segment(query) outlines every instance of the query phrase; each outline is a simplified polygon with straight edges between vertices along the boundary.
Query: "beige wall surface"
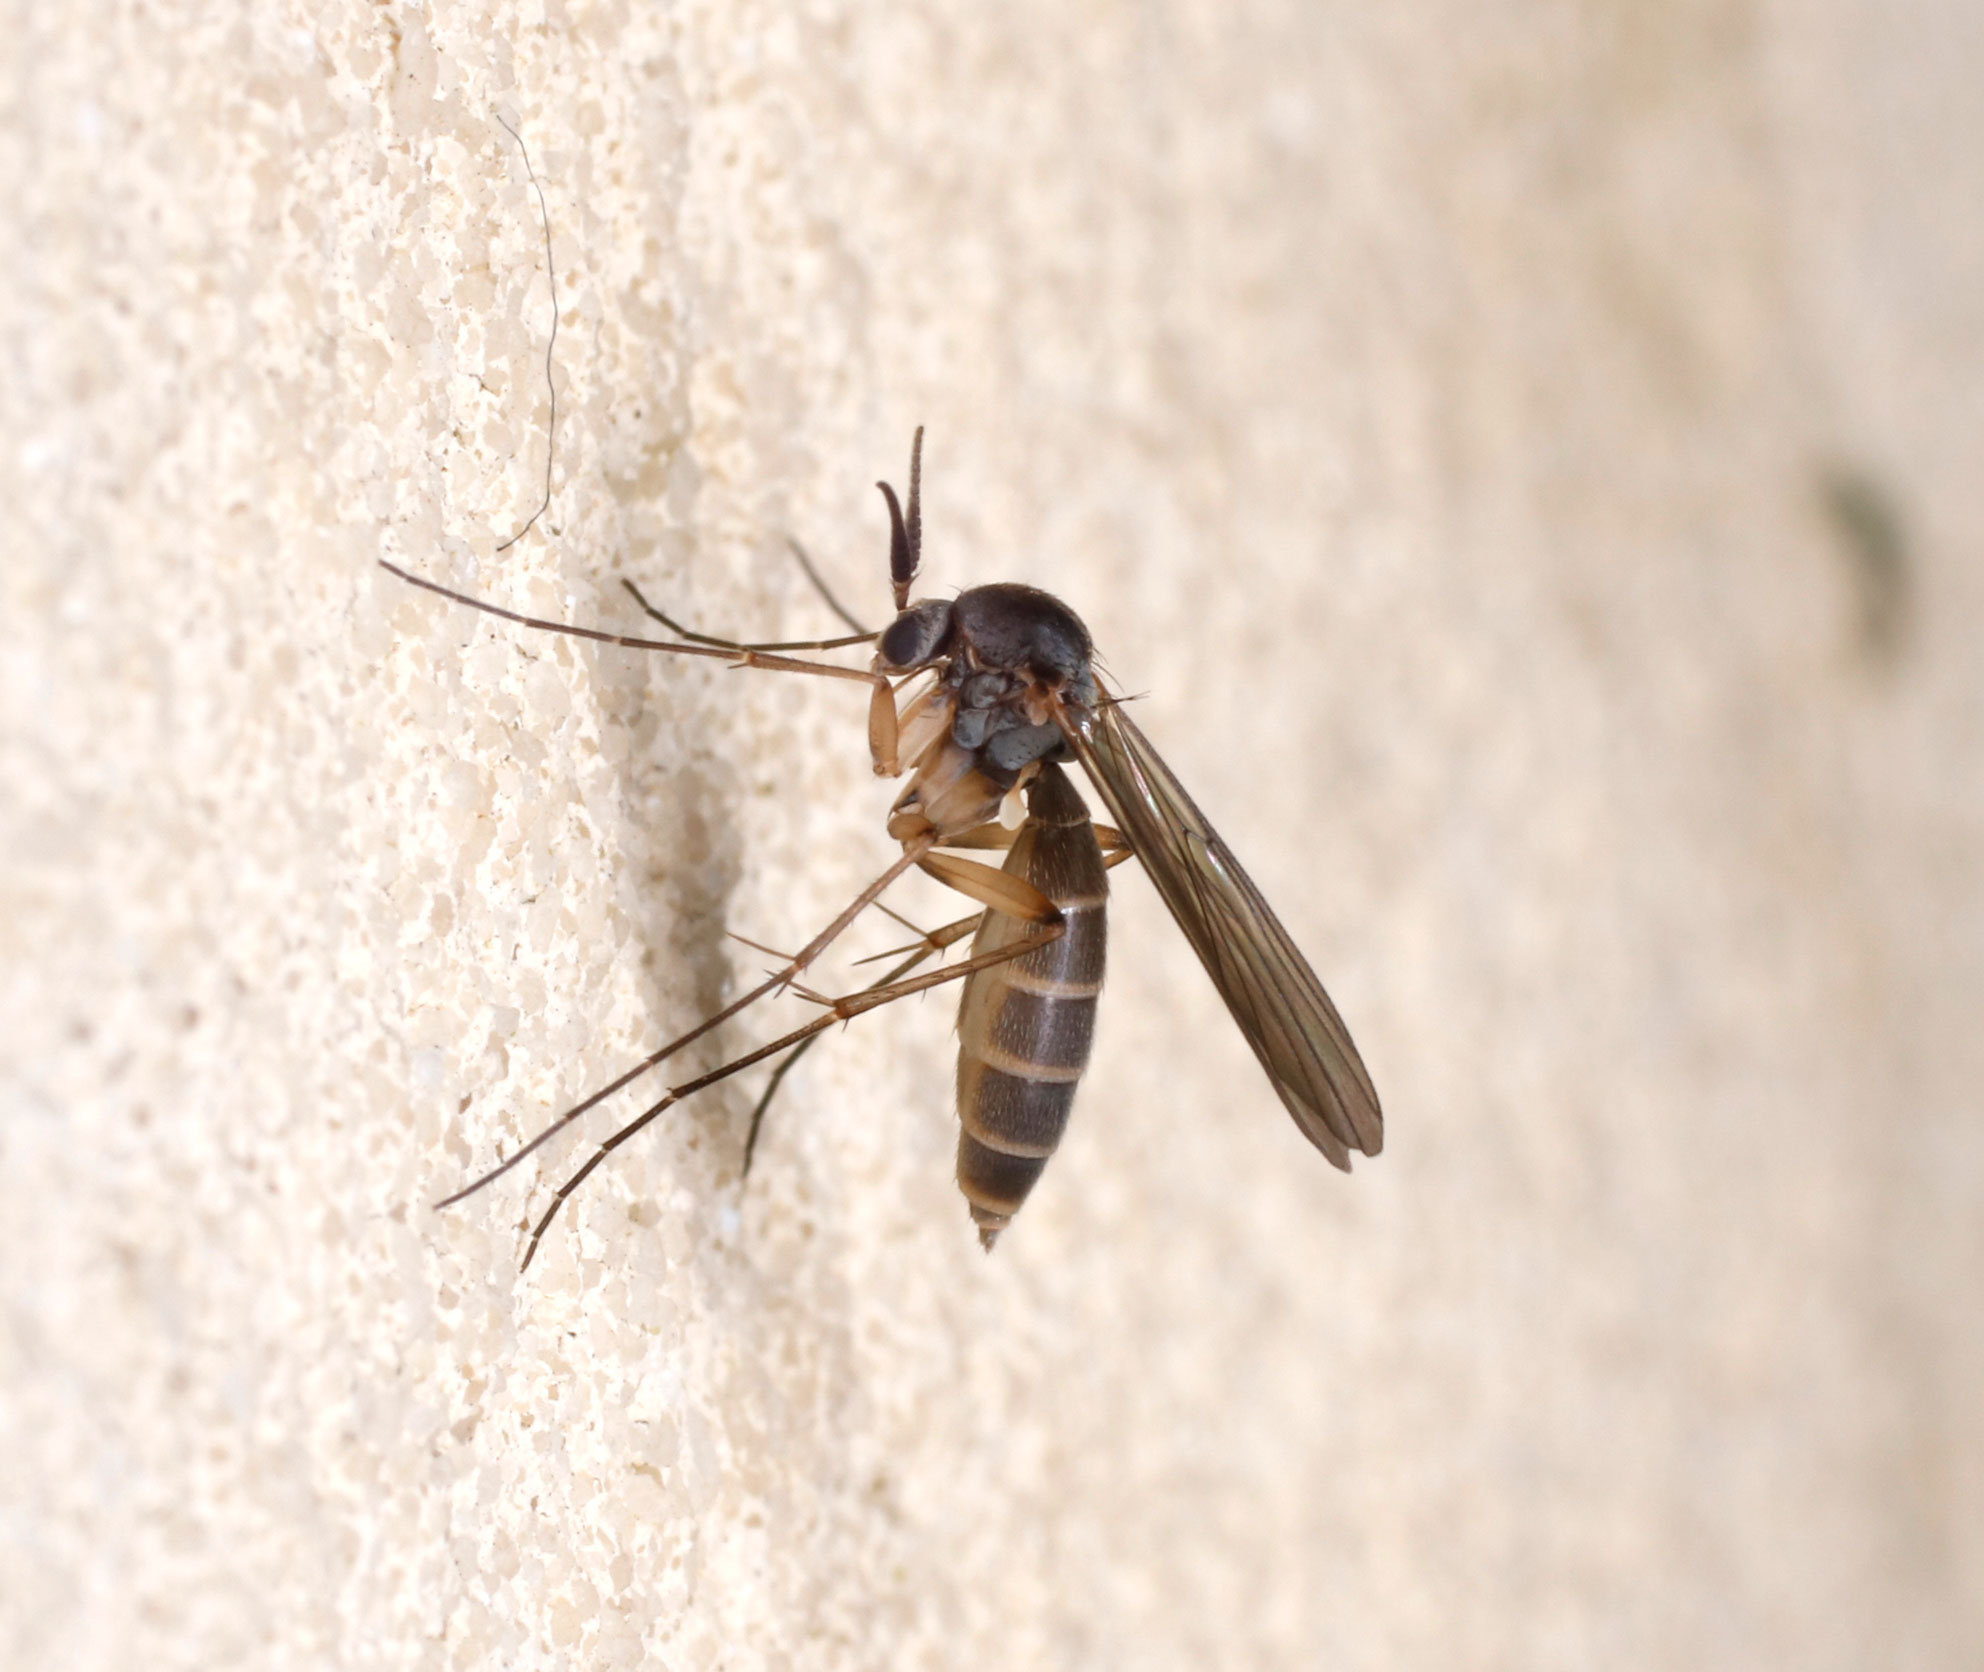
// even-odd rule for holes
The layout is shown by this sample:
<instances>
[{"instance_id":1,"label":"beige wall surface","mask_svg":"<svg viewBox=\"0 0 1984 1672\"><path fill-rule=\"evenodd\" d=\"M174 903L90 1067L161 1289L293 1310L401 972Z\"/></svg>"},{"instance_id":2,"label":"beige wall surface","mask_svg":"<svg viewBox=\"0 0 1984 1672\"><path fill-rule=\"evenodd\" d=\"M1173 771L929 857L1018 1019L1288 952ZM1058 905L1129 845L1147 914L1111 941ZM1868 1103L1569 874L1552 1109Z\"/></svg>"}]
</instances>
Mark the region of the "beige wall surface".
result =
<instances>
[{"instance_id":1,"label":"beige wall surface","mask_svg":"<svg viewBox=\"0 0 1984 1672\"><path fill-rule=\"evenodd\" d=\"M10 1667L1963 1668L1984 1654L1984 716L1984 13L1964 0L1023 4L25 4L8 13L4 324L0 1181L0 1662ZM817 928L891 858L858 688L600 649L479 618L390 579L377 557L534 612L630 630L623 575L712 629L806 638L834 626L784 549L796 535L864 617L886 610L880 475L900 479L914 424L927 422L927 587L1029 579L1080 610L1147 730L1252 867L1339 1000L1386 1099L1387 1153L1342 1177L1295 1133L1144 879L1117 872L1112 983L1070 1139L989 1261L954 1187L949 995L859 1019L791 1075L746 1188L738 1159L762 1069L677 1109L593 1176L520 1278L521 1230L636 1093L457 1209L429 1205L730 993ZM684 1054L697 1072L811 1013L793 996ZM906 931L874 920L815 979L839 990ZM538 210L508 118L543 183L556 270L555 429L543 369L553 305ZM956 914L928 883L900 895L919 923Z\"/></svg>"}]
</instances>

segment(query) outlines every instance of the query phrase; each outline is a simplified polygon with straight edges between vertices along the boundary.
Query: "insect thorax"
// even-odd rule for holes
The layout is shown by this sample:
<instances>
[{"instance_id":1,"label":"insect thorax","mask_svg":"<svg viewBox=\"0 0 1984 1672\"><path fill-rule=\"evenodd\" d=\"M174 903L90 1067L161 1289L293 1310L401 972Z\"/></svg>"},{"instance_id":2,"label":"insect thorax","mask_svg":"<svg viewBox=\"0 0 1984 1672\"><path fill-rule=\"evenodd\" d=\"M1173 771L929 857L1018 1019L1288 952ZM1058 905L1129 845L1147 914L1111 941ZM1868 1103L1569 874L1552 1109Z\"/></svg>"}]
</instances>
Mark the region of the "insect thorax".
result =
<instances>
[{"instance_id":1,"label":"insect thorax","mask_svg":"<svg viewBox=\"0 0 1984 1672\"><path fill-rule=\"evenodd\" d=\"M929 600L902 613L880 642L882 664L897 670L933 669L937 683L903 710L901 731L902 761L916 774L897 807L890 833L902 839L926 827L954 833L995 816L1000 802L1043 762L1065 758L1068 744L1055 717L1056 704L1079 719L1097 702L1088 631L1067 606L1043 591L1014 583L972 588L947 603Z\"/></svg>"}]
</instances>

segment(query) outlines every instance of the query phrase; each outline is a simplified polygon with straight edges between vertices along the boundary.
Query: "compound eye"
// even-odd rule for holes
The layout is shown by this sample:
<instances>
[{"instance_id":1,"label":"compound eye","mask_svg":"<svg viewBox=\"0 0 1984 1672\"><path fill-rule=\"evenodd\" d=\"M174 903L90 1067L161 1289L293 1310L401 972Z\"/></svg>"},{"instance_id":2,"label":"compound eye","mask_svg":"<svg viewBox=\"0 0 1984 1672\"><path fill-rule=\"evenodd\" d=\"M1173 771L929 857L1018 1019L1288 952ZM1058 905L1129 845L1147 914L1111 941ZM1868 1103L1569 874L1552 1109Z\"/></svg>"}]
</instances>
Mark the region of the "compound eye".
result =
<instances>
[{"instance_id":1,"label":"compound eye","mask_svg":"<svg viewBox=\"0 0 1984 1672\"><path fill-rule=\"evenodd\" d=\"M882 663L890 670L901 672L927 666L940 659L951 628L952 607L949 601L933 600L918 604L902 612L881 634L877 646Z\"/></svg>"}]
</instances>

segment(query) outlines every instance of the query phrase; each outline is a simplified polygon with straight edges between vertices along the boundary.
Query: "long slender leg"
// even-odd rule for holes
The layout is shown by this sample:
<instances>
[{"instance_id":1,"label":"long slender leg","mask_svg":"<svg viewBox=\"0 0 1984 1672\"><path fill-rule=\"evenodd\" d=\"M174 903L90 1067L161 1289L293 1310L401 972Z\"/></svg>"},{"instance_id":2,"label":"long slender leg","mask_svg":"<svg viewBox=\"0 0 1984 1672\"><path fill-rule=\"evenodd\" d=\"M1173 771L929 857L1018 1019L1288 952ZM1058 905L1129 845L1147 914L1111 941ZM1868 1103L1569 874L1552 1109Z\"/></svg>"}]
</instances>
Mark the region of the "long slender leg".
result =
<instances>
[{"instance_id":1,"label":"long slender leg","mask_svg":"<svg viewBox=\"0 0 1984 1672\"><path fill-rule=\"evenodd\" d=\"M830 610L846 623L852 632L869 637L876 636L875 630L865 628L839 601L820 575L807 552L798 540L788 537L788 544L807 577Z\"/></svg>"},{"instance_id":2,"label":"long slender leg","mask_svg":"<svg viewBox=\"0 0 1984 1672\"><path fill-rule=\"evenodd\" d=\"M851 630L848 636L822 640L775 643L745 643L689 629L652 605L630 580L622 583L645 613L687 641L734 650L774 651L837 648L874 641L877 631L865 627L842 605L821 576L804 548L796 539L788 538L788 545L810 583L829 609L843 620Z\"/></svg>"},{"instance_id":3,"label":"long slender leg","mask_svg":"<svg viewBox=\"0 0 1984 1672\"><path fill-rule=\"evenodd\" d=\"M521 1267L527 1270L545 1233L562 1206L608 1156L683 1099L767 1058L804 1044L834 1024L909 995L964 978L977 971L1022 955L1066 932L1059 921L1039 925L1009 945L967 959L956 966L864 989L832 1002L824 1015L782 1037L668 1091L656 1102L605 1139L589 1159L561 1184L531 1233Z\"/></svg>"},{"instance_id":4,"label":"long slender leg","mask_svg":"<svg viewBox=\"0 0 1984 1672\"><path fill-rule=\"evenodd\" d=\"M839 678L888 689L887 677L873 671L764 653L747 647L733 648L616 634L519 613L415 575L382 558L379 566L410 584L476 610L521 625L558 634L631 649L652 650L725 661L737 666Z\"/></svg>"},{"instance_id":5,"label":"long slender leg","mask_svg":"<svg viewBox=\"0 0 1984 1672\"><path fill-rule=\"evenodd\" d=\"M700 632L682 625L648 601L633 581L623 579L621 584L644 612L686 641L735 654L747 652L772 652L833 649L871 642L875 636L872 632L862 632L830 639L754 643L746 643Z\"/></svg>"},{"instance_id":6,"label":"long slender leg","mask_svg":"<svg viewBox=\"0 0 1984 1672\"><path fill-rule=\"evenodd\" d=\"M995 822L981 825L943 839L940 846L952 850L1008 850L1017 838L1018 830Z\"/></svg>"},{"instance_id":7,"label":"long slender leg","mask_svg":"<svg viewBox=\"0 0 1984 1672\"><path fill-rule=\"evenodd\" d=\"M997 823L987 823L956 835L945 837L938 844L941 848L957 850L990 849L1005 850L1012 846L1018 834L1017 828L1010 829ZM1130 844L1118 829L1097 821L1091 821L1099 844L1106 854L1129 851Z\"/></svg>"},{"instance_id":8,"label":"long slender leg","mask_svg":"<svg viewBox=\"0 0 1984 1672\"><path fill-rule=\"evenodd\" d=\"M927 839L906 844L902 856L864 890L832 922L781 969L723 1009L649 1055L620 1076L567 1111L509 1157L466 1186L435 1204L438 1209L455 1204L502 1176L599 1103L751 1005L788 984L804 971L880 894L923 857L928 849Z\"/></svg>"},{"instance_id":9,"label":"long slender leg","mask_svg":"<svg viewBox=\"0 0 1984 1672\"><path fill-rule=\"evenodd\" d=\"M921 941L880 953L857 962L873 962L907 953L907 958L877 980L876 986L885 985L902 977L929 957L974 933L986 915L982 912L949 922L936 930L922 933ZM740 1176L748 1179L765 1117L787 1074L823 1035L817 1033L793 1049L775 1068L751 1113ZM1112 869L1136 856L1115 828L1097 823L1095 829L1105 852L1104 869ZM1013 833L996 826L983 827L1006 836L1007 842L949 843L945 845L1008 846ZM876 903L881 911L912 929L916 926L880 901Z\"/></svg>"},{"instance_id":10,"label":"long slender leg","mask_svg":"<svg viewBox=\"0 0 1984 1672\"><path fill-rule=\"evenodd\" d=\"M785 1077L823 1035L815 1034L797 1046L775 1067L752 1112L743 1153L740 1178L748 1179L765 1116Z\"/></svg>"},{"instance_id":11,"label":"long slender leg","mask_svg":"<svg viewBox=\"0 0 1984 1672\"><path fill-rule=\"evenodd\" d=\"M876 987L886 986L911 972L916 966L974 932L985 915L982 911L923 934L921 940L909 947L899 947L858 962L872 962L906 953L910 954L872 984ZM816 1034L795 1048L773 1071L751 1115L740 1176L749 1176L764 1117L786 1075L821 1036ZM877 907L907 927L915 928L881 901Z\"/></svg>"},{"instance_id":12,"label":"long slender leg","mask_svg":"<svg viewBox=\"0 0 1984 1672\"><path fill-rule=\"evenodd\" d=\"M915 950L921 956L944 949L975 932L984 916L982 912L956 920L926 934L921 934L918 941L891 948L856 961L857 965L883 961ZM884 979L893 979L893 975Z\"/></svg>"},{"instance_id":13,"label":"long slender leg","mask_svg":"<svg viewBox=\"0 0 1984 1672\"><path fill-rule=\"evenodd\" d=\"M787 1074L825 1034L814 1033L800 1043L775 1067L752 1112L743 1153L740 1178L748 1180L765 1115ZM931 955L935 948L927 946L920 948L872 985L879 987L888 984L906 974Z\"/></svg>"}]
</instances>

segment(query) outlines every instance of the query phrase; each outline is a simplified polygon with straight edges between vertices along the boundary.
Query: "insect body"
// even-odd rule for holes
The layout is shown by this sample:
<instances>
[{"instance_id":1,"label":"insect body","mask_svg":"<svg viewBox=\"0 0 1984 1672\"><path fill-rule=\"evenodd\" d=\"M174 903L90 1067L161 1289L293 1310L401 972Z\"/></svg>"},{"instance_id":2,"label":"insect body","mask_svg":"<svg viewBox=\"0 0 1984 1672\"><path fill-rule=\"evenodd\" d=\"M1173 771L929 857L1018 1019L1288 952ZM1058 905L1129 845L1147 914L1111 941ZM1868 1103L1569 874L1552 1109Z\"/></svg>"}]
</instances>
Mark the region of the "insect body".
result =
<instances>
[{"instance_id":1,"label":"insect body","mask_svg":"<svg viewBox=\"0 0 1984 1672\"><path fill-rule=\"evenodd\" d=\"M1065 1129L1078 1082L1087 1064L1105 965L1107 884L1102 849L1086 807L1058 763L1047 761L1027 787L1028 811L1003 868L1037 888L1057 908L1063 927L1061 936L968 976L960 1004L957 1097L960 1124L957 1178L988 1250L1038 1178ZM1024 939L1019 920L997 910L985 913L971 949L975 956L1009 948Z\"/></svg>"},{"instance_id":2,"label":"insect body","mask_svg":"<svg viewBox=\"0 0 1984 1672\"><path fill-rule=\"evenodd\" d=\"M870 684L869 745L878 774L909 777L887 823L903 854L780 971L580 1104L450 1203L497 1177L606 1097L800 974L911 866L980 902L982 913L936 932L871 988L822 1002L827 1014L778 1040L677 1087L614 1133L556 1193L529 1241L525 1265L559 1206L609 1153L682 1098L755 1062L788 1053L772 1081L831 1024L950 980L961 980L958 1180L987 1249L1013 1217L1060 1139L1087 1059L1104 968L1107 865L1140 859L1303 1133L1338 1167L1382 1147L1382 1120L1372 1083L1329 997L1237 861L1096 675L1089 633L1067 605L1034 588L1008 584L975 587L950 600L910 601L920 558L920 429L906 512L887 484L895 619L884 631L800 644L749 645L689 632L633 594L676 638L644 639L525 617L385 566L415 585L521 624L609 643ZM1095 825L1063 766L1080 763L1118 824ZM876 651L867 670L787 655L869 643ZM976 929L969 958L949 969L912 975L919 963ZM1002 870L962 857L958 850L1008 847Z\"/></svg>"}]
</instances>

